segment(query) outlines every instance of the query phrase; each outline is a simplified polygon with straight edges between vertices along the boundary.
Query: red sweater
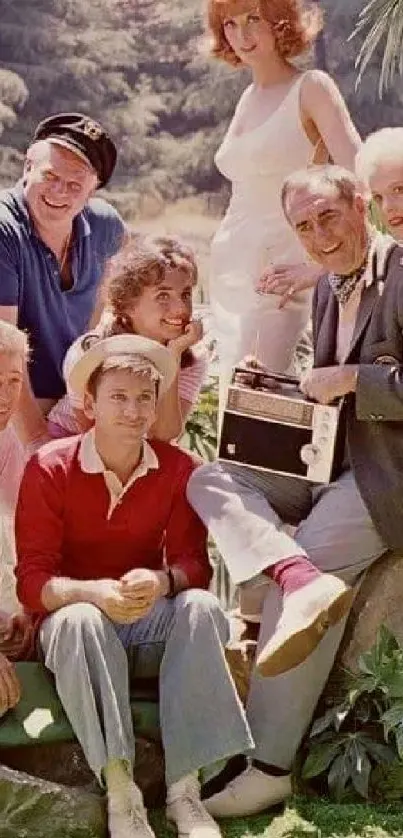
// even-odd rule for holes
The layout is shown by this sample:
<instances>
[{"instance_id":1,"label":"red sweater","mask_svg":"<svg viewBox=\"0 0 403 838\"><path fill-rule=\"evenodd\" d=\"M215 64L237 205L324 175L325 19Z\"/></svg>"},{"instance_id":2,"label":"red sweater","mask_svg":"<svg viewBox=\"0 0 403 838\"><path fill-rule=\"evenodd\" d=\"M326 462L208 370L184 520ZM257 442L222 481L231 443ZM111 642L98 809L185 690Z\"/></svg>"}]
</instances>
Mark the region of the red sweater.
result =
<instances>
[{"instance_id":1,"label":"red sweater","mask_svg":"<svg viewBox=\"0 0 403 838\"><path fill-rule=\"evenodd\" d=\"M186 485L195 464L184 451L167 443L152 441L151 445L158 457L159 467L138 478L126 491L108 519L110 496L102 474L82 472L78 458L80 438L72 437L47 444L31 458L24 472L16 511L17 593L22 604L35 613L44 615L46 611L41 601L41 589L50 578L56 576L84 580L106 578L118 578L134 567L162 569L164 553L168 564L182 568L188 577L190 587L207 588L211 577L211 569L206 548L206 534L204 526L186 500Z\"/></svg>"}]
</instances>

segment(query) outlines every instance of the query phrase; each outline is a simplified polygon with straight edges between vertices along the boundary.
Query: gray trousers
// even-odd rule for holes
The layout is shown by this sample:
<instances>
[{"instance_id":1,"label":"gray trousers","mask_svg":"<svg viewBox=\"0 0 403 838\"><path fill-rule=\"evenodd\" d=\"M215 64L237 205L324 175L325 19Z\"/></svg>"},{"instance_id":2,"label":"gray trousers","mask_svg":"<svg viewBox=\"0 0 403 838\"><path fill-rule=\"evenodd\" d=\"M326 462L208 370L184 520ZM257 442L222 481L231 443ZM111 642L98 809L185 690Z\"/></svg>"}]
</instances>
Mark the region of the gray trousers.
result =
<instances>
[{"instance_id":1,"label":"gray trousers","mask_svg":"<svg viewBox=\"0 0 403 838\"><path fill-rule=\"evenodd\" d=\"M338 480L328 486L314 486L303 481L216 462L199 468L191 476L188 486L188 498L212 535L231 575L237 583L262 584L261 570L282 559L295 555L306 555L321 571L335 574L350 584L357 583L362 573L387 550L370 518L350 470L346 470ZM255 744L253 756L262 761L286 769L290 767L330 672L345 626L345 621L329 630L313 654L302 664L289 672L274 678L264 678L255 673L252 677L247 705L247 717ZM282 596L279 588L267 578L258 647L265 645L274 631L281 612ZM284 531L285 523L296 526L294 536Z\"/></svg>"},{"instance_id":2,"label":"gray trousers","mask_svg":"<svg viewBox=\"0 0 403 838\"><path fill-rule=\"evenodd\" d=\"M130 625L113 624L100 610L89 604L77 604L65 607L47 617L41 627L40 638L46 666L54 675L58 694L90 767L101 782L103 769L109 759L121 759L133 763L135 755L135 742L129 700L131 677L159 677L161 730L165 756L167 785L175 782L187 774L251 747L253 742L243 708L238 698L224 655L224 646L228 640L229 631L228 622L215 597L207 591L189 590L169 599L160 599L148 615Z\"/></svg>"}]
</instances>

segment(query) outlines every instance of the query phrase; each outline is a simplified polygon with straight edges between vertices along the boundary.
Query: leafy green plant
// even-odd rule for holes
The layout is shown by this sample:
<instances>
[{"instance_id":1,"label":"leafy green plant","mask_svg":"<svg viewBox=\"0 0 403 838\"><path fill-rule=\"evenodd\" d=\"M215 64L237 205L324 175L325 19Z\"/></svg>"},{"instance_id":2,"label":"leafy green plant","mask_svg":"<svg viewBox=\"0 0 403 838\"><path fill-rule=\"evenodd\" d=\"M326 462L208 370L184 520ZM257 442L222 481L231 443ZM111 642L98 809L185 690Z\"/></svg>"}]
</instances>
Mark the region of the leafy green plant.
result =
<instances>
[{"instance_id":1,"label":"leafy green plant","mask_svg":"<svg viewBox=\"0 0 403 838\"><path fill-rule=\"evenodd\" d=\"M374 646L360 657L357 673L346 672L346 693L342 700L327 710L325 714L316 720L311 728L308 744L308 754L302 769L302 778L307 779L326 776L330 794L338 800L353 792L364 798L370 797L377 766L382 767L397 763L403 769L403 649L394 636L385 626L381 626ZM402 772L398 771L400 787ZM378 769L378 777L382 774Z\"/></svg>"},{"instance_id":2,"label":"leafy green plant","mask_svg":"<svg viewBox=\"0 0 403 838\"><path fill-rule=\"evenodd\" d=\"M217 445L218 398L218 380L212 375L207 385L203 388L197 405L186 423L186 430L180 441L189 450L206 460L211 461L215 460ZM215 593L224 609L234 608L236 591L228 573L227 569L213 541L209 538L209 554L213 570L213 578L211 584L211 590Z\"/></svg>"},{"instance_id":3,"label":"leafy green plant","mask_svg":"<svg viewBox=\"0 0 403 838\"><path fill-rule=\"evenodd\" d=\"M215 458L217 445L218 389L216 378L211 378L208 384L201 392L198 404L190 416L186 424L185 432L181 440L181 444L204 459L211 461Z\"/></svg>"},{"instance_id":4,"label":"leafy green plant","mask_svg":"<svg viewBox=\"0 0 403 838\"><path fill-rule=\"evenodd\" d=\"M304 765L303 776L308 779L327 771L327 779L330 795L339 801L343 798L350 784L360 797L369 798L369 779L374 763L385 762L392 762L395 757L392 749L382 743L375 741L369 736L361 732L346 732L334 736L328 733L323 735L320 740L313 747Z\"/></svg>"},{"instance_id":5,"label":"leafy green plant","mask_svg":"<svg viewBox=\"0 0 403 838\"><path fill-rule=\"evenodd\" d=\"M359 14L357 23L350 39L365 33L365 38L359 51L356 61L356 68L358 69L357 84L358 85L372 58L383 45L383 51L378 90L380 98L391 86L397 72L401 75L403 71L403 0L370 0L362 9Z\"/></svg>"}]
</instances>

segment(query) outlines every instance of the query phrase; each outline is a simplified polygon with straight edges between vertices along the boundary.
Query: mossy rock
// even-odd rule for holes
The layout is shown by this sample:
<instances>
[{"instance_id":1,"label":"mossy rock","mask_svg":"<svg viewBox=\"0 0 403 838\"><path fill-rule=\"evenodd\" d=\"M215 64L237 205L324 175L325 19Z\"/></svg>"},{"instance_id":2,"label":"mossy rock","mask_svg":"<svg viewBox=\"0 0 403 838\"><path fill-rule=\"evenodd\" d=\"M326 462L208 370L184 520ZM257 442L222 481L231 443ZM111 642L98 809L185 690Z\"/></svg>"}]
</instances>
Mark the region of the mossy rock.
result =
<instances>
[{"instance_id":1,"label":"mossy rock","mask_svg":"<svg viewBox=\"0 0 403 838\"><path fill-rule=\"evenodd\" d=\"M107 832L105 807L103 797L97 794L48 782L8 768L0 766L0 838L65 838L106 838Z\"/></svg>"},{"instance_id":2,"label":"mossy rock","mask_svg":"<svg viewBox=\"0 0 403 838\"><path fill-rule=\"evenodd\" d=\"M22 690L22 697L17 707L7 713L0 721L0 764L14 771L18 777L20 771L37 779L69 787L76 786L88 791L98 786L88 766L55 690L53 679L40 663L18 663L16 667ZM132 702L132 711L136 740L135 779L142 790L147 807L160 806L165 796L163 751L160 739L159 718L159 709L155 693L155 685L144 684L136 689L136 695ZM0 824L2 823L3 805L0 796Z\"/></svg>"}]
</instances>

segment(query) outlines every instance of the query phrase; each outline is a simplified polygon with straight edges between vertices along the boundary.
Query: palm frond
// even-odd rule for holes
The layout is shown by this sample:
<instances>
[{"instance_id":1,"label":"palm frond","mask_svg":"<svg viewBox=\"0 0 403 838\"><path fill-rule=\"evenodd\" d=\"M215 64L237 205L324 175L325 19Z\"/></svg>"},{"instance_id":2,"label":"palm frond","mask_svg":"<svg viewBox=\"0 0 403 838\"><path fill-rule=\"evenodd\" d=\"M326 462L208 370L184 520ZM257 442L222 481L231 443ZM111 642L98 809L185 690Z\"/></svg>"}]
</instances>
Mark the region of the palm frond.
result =
<instances>
[{"instance_id":1,"label":"palm frond","mask_svg":"<svg viewBox=\"0 0 403 838\"><path fill-rule=\"evenodd\" d=\"M391 85L397 72L403 74L403 0L370 0L360 12L354 29L349 40L366 33L365 37L356 59L355 66L358 71L356 87L359 85L371 59L382 44L384 44L383 55L379 79L378 91L381 98L383 94Z\"/></svg>"}]
</instances>

